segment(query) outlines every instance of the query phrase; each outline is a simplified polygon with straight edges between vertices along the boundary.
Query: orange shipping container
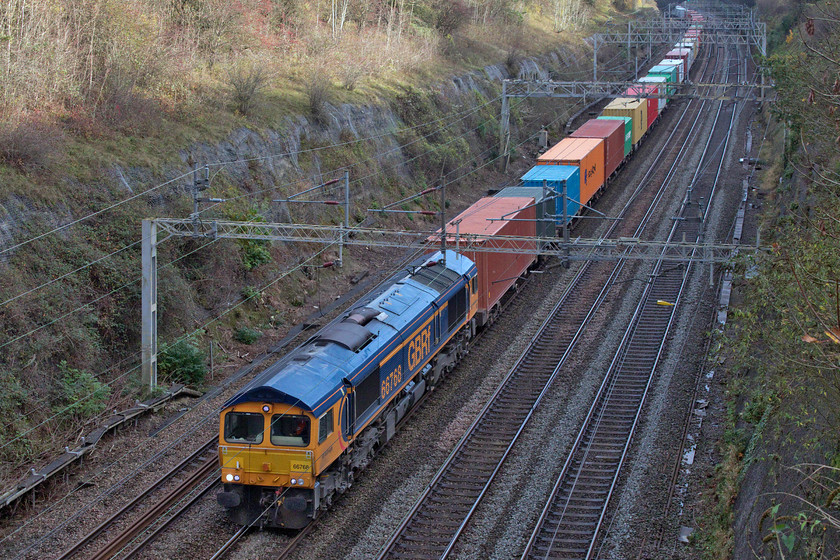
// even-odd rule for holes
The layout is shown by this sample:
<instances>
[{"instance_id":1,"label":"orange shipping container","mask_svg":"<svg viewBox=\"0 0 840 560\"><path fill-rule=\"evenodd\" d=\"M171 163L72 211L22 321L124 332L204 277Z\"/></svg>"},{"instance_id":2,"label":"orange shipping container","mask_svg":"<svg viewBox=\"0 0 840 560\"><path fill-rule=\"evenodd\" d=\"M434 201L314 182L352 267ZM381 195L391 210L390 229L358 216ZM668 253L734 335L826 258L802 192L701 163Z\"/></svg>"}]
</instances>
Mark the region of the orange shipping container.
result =
<instances>
[{"instance_id":1,"label":"orange shipping container","mask_svg":"<svg viewBox=\"0 0 840 560\"><path fill-rule=\"evenodd\" d=\"M478 280L478 298L476 316L479 325L484 325L493 309L507 291L528 269L536 261L536 255L521 251L536 251L536 241L515 241L504 237L527 237L532 238L536 236L536 211L533 197L486 197L479 200L447 224L447 246L454 251L456 247L456 230L461 238L458 242L461 247L460 253L476 263ZM466 247L471 246L497 249L512 248L520 251L509 253L500 251L486 252L471 251ZM428 238L433 245L440 242L440 229L437 236Z\"/></svg>"},{"instance_id":2,"label":"orange shipping container","mask_svg":"<svg viewBox=\"0 0 840 560\"><path fill-rule=\"evenodd\" d=\"M578 167L580 171L580 204L586 204L599 189L605 184L605 147L603 139L587 138L567 138L562 140L540 156L537 160L537 165L566 165Z\"/></svg>"}]
</instances>

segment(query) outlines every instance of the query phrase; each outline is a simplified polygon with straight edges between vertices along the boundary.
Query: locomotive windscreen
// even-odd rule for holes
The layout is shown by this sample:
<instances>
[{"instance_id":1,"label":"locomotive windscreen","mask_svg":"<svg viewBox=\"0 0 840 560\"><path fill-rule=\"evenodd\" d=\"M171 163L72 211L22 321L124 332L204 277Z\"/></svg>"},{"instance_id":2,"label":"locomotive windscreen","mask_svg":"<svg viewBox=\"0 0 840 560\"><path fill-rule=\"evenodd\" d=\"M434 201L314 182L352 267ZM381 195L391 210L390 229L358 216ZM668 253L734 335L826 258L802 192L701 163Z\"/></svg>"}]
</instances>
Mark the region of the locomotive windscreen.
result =
<instances>
[{"instance_id":1,"label":"locomotive windscreen","mask_svg":"<svg viewBox=\"0 0 840 560\"><path fill-rule=\"evenodd\" d=\"M291 446L304 447L308 445L310 440L310 423L309 418L303 415L285 414L272 416L270 436L270 440L273 445L284 446Z\"/></svg>"},{"instance_id":2,"label":"locomotive windscreen","mask_svg":"<svg viewBox=\"0 0 840 560\"><path fill-rule=\"evenodd\" d=\"M227 442L232 443L258 444L262 442L264 429L264 419L263 415L259 413L241 412L230 412L225 415L224 428L224 437Z\"/></svg>"}]
</instances>

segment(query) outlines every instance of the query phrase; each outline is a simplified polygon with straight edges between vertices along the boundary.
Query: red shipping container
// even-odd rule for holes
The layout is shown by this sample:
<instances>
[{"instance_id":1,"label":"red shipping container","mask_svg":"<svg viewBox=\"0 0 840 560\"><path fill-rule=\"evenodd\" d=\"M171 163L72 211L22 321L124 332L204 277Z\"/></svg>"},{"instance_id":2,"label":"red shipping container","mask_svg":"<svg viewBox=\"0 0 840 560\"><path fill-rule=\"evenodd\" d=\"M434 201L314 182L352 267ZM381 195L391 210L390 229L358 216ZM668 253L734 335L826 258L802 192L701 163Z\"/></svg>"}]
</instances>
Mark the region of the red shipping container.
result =
<instances>
[{"instance_id":1,"label":"red shipping container","mask_svg":"<svg viewBox=\"0 0 840 560\"><path fill-rule=\"evenodd\" d=\"M625 91L623 95L627 97L634 97L641 98L642 95L647 94L659 95L659 86L653 85L639 85L637 86L632 86ZM647 124L649 129L658 117L659 113L659 97L647 97Z\"/></svg>"},{"instance_id":2,"label":"red shipping container","mask_svg":"<svg viewBox=\"0 0 840 560\"><path fill-rule=\"evenodd\" d=\"M507 291L536 260L536 255L524 253L486 252L469 251L469 246L489 247L496 249L510 248L536 250L536 241L516 241L499 237L536 237L536 211L533 197L486 197L479 200L447 224L447 241L448 249L454 250L456 246L456 230L461 239L457 242L461 248L460 253L476 263L478 280L478 301L476 318L479 325L486 323L493 308ZM439 236L428 238L431 243L439 243Z\"/></svg>"},{"instance_id":3,"label":"red shipping container","mask_svg":"<svg viewBox=\"0 0 840 560\"><path fill-rule=\"evenodd\" d=\"M688 78L690 68L689 64L691 51L688 49L673 49L667 53L666 58L682 59L684 64L684 71L686 78L687 82Z\"/></svg>"},{"instance_id":4,"label":"red shipping container","mask_svg":"<svg viewBox=\"0 0 840 560\"><path fill-rule=\"evenodd\" d=\"M611 176L624 159L625 125L623 121L615 120L593 119L583 124L582 126L570 135L570 137L583 138L599 138L604 139L605 153L605 173L606 177Z\"/></svg>"},{"instance_id":5,"label":"red shipping container","mask_svg":"<svg viewBox=\"0 0 840 560\"><path fill-rule=\"evenodd\" d=\"M690 30L686 32L685 37L687 39L696 39L698 43L698 50L700 46L702 41L701 32L698 30Z\"/></svg>"}]
</instances>

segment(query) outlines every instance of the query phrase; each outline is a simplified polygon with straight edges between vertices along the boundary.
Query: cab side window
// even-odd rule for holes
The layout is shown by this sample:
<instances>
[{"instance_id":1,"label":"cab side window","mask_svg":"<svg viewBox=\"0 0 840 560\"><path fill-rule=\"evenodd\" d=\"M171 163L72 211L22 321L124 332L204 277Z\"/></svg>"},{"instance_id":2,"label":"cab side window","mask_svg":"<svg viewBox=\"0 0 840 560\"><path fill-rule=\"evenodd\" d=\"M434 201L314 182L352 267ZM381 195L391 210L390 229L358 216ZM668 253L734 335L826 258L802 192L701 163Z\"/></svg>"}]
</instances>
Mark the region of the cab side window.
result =
<instances>
[{"instance_id":1,"label":"cab side window","mask_svg":"<svg viewBox=\"0 0 840 560\"><path fill-rule=\"evenodd\" d=\"M323 443L329 435L333 433L333 411L332 409L325 413L319 420L319 437L318 439L319 443Z\"/></svg>"},{"instance_id":2,"label":"cab side window","mask_svg":"<svg viewBox=\"0 0 840 560\"><path fill-rule=\"evenodd\" d=\"M448 331L452 333L463 320L464 320L468 306L468 298L467 289L466 286L457 292L449 301L448 322Z\"/></svg>"}]
</instances>

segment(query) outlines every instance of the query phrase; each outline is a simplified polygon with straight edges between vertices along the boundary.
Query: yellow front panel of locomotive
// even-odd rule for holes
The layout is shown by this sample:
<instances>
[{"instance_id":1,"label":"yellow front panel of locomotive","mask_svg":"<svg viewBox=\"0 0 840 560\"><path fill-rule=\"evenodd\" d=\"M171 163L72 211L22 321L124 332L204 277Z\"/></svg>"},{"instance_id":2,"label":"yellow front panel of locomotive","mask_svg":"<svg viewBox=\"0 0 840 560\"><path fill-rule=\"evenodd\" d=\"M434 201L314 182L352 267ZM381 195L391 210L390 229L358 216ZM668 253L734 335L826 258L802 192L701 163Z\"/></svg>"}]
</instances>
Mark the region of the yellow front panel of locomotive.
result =
<instances>
[{"instance_id":1,"label":"yellow front panel of locomotive","mask_svg":"<svg viewBox=\"0 0 840 560\"><path fill-rule=\"evenodd\" d=\"M308 451L274 450L263 448L252 448L232 446L220 446L220 453L222 465L222 479L226 480L227 474L240 477L239 483L262 485L287 485L292 478L297 480L304 479L304 484L299 486L312 486L312 453Z\"/></svg>"}]
</instances>

